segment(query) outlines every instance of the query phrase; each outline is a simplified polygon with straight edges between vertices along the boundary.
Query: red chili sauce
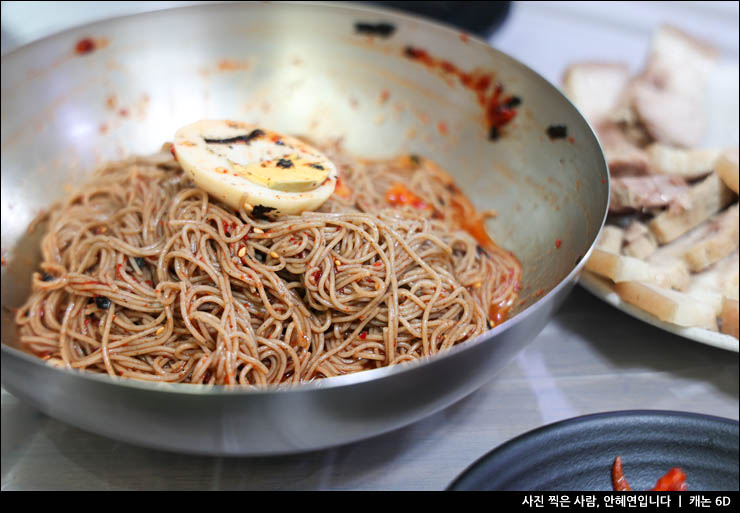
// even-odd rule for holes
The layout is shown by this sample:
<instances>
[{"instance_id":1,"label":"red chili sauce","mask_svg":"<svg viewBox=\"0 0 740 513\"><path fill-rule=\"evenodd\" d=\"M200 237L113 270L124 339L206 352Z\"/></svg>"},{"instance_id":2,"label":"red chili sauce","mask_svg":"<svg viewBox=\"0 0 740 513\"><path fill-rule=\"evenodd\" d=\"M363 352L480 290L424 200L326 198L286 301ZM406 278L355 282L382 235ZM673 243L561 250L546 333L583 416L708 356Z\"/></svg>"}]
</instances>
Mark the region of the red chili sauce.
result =
<instances>
[{"instance_id":1,"label":"red chili sauce","mask_svg":"<svg viewBox=\"0 0 740 513\"><path fill-rule=\"evenodd\" d=\"M503 85L494 81L493 73L479 72L465 72L447 60L438 59L430 55L426 50L409 46L404 49L404 55L408 58L420 62L430 68L440 70L445 73L458 77L462 85L476 93L478 102L484 110L490 140L497 140L502 134L502 128L511 122L517 115L516 107L520 105L522 100L518 96L503 95Z\"/></svg>"}]
</instances>

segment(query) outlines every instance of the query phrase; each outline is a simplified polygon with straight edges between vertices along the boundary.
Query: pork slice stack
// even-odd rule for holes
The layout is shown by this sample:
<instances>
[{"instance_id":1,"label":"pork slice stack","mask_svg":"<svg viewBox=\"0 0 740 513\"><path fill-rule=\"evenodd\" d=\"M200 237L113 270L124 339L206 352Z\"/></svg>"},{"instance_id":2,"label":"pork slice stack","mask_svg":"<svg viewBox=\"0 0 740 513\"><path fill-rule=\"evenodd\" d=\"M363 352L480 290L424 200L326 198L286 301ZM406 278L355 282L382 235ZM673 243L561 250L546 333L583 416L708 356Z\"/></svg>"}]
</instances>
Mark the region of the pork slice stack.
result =
<instances>
[{"instance_id":1,"label":"pork slice stack","mask_svg":"<svg viewBox=\"0 0 740 513\"><path fill-rule=\"evenodd\" d=\"M611 193L609 227L604 232L588 269L612 281L621 298L651 313L662 320L683 326L697 326L738 336L737 306L738 302L737 279L723 282L718 277L737 264L738 242L738 148L701 148L706 126L707 84L718 62L718 51L673 27L664 26L655 32L643 71L633 76L625 63L585 62L572 64L563 77L564 90L593 126L600 140L609 166Z\"/></svg>"}]
</instances>

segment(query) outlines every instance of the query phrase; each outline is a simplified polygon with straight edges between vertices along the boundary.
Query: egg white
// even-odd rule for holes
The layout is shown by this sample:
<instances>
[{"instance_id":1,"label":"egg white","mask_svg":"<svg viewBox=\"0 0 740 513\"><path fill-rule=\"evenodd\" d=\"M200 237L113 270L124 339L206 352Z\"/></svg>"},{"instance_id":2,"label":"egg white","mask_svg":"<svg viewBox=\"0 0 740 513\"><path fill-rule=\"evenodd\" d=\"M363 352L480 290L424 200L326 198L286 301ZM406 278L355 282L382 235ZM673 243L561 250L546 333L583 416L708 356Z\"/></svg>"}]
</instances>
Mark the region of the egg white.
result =
<instances>
[{"instance_id":1,"label":"egg white","mask_svg":"<svg viewBox=\"0 0 740 513\"><path fill-rule=\"evenodd\" d=\"M235 209L244 208L249 211L258 206L266 207L272 217L283 214L295 214L316 209L328 199L334 191L338 174L335 166L324 154L304 142L292 137L282 135L254 125L226 120L202 120L181 128L175 133L174 146L175 156L185 172L190 176L197 186L207 191L214 197ZM291 156L309 159L328 171L326 178L313 189L299 192L288 192L268 187L247 178L241 171L242 167ZM206 142L206 139L224 140L248 135L258 129L265 135L255 137L247 142L220 143Z\"/></svg>"}]
</instances>

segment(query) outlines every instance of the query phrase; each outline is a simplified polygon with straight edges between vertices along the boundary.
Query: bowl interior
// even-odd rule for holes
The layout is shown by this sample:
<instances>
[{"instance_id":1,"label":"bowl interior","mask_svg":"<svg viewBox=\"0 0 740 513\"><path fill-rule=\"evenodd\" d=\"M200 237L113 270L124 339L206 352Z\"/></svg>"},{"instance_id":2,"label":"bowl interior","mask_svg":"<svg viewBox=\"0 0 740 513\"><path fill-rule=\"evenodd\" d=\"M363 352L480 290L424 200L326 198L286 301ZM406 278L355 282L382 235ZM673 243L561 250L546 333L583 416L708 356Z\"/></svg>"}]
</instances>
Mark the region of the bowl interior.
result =
<instances>
[{"instance_id":1,"label":"bowl interior","mask_svg":"<svg viewBox=\"0 0 740 513\"><path fill-rule=\"evenodd\" d=\"M12 52L2 59L2 343L16 345L11 309L23 303L30 287L30 274L38 265L41 230L26 232L34 218L100 164L129 155L155 152L181 126L201 118L230 118L261 124L276 130L327 142L340 139L346 151L359 156L381 158L412 152L435 160L448 170L479 209L495 209L499 215L487 225L497 242L517 255L524 268L522 297L514 312L528 308L561 282L587 253L601 228L608 200L608 178L603 155L591 129L574 107L552 86L528 68L472 38L462 37L458 31L395 13L344 6L273 4L199 6L115 19L64 32ZM506 92L522 99L518 115L498 141L490 141L482 108L475 93L462 85L457 77L404 57L406 46L421 48L467 72L491 72ZM356 32L357 22L392 24L396 29L389 38ZM554 124L567 126L567 138L550 139L545 130ZM76 51L78 41L90 37L96 49L82 54Z\"/></svg>"}]
</instances>

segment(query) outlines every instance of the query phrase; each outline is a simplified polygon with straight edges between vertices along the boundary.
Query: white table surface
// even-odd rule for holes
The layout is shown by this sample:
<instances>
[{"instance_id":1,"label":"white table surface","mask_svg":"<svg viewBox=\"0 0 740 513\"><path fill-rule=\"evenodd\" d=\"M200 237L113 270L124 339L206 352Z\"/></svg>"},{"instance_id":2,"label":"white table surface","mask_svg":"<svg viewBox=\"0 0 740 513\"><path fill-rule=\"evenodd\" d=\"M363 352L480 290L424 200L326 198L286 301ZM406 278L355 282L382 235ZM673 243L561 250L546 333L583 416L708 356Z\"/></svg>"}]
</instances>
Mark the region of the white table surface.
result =
<instances>
[{"instance_id":1,"label":"white table surface","mask_svg":"<svg viewBox=\"0 0 740 513\"><path fill-rule=\"evenodd\" d=\"M258 458L218 458L186 456L145 449L97 436L51 419L2 390L2 490L57 489L230 489L437 490L445 488L467 466L493 448L515 436L548 423L584 414L627 409L656 409L689 411L737 419L739 399L738 355L677 337L641 322L600 301L578 287L544 330L516 360L484 387L453 406L407 428L344 447L288 457ZM717 45L728 60L738 62L738 3L712 2L617 4L555 2L546 4L516 3L505 26L491 40L493 45L521 60L556 84L569 61L583 59L619 59L638 69L649 43L650 32L662 22L671 22ZM90 6L78 1L50 4L2 2L2 52L63 29L105 17L196 2L100 2Z\"/></svg>"}]
</instances>

